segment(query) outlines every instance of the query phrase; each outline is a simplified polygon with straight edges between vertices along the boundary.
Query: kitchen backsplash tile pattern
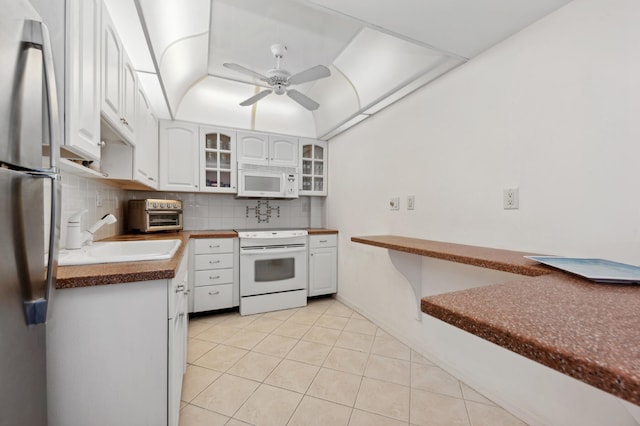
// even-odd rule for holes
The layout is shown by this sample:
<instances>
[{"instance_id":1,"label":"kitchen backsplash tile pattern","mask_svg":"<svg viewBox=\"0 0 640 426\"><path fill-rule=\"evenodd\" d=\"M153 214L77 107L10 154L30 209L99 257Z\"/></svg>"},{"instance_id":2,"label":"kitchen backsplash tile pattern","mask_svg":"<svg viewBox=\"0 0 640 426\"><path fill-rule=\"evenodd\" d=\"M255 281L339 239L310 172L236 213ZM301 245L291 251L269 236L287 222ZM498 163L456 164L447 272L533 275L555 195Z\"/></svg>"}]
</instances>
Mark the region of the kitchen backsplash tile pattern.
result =
<instances>
[{"instance_id":1,"label":"kitchen backsplash tile pattern","mask_svg":"<svg viewBox=\"0 0 640 426\"><path fill-rule=\"evenodd\" d=\"M184 228L188 230L201 230L263 228L306 228L310 226L310 209L311 203L308 196L290 200L275 200L239 199L231 194L203 194L135 191L129 191L129 198L133 199L154 198L178 199L183 201L184 219Z\"/></svg>"},{"instance_id":2,"label":"kitchen backsplash tile pattern","mask_svg":"<svg viewBox=\"0 0 640 426\"><path fill-rule=\"evenodd\" d=\"M321 218L324 201L307 197L290 200L275 200L239 199L231 194L206 194L124 190L107 184L103 181L79 176L63 171L62 176L61 231L61 247L65 247L68 220L70 216L79 211L86 209L87 213L82 217L81 229L85 230L107 213L113 213L119 221L115 224L103 226L95 235L96 240L126 232L127 228L127 203L129 199L159 198L164 199L179 199L183 201L185 230L209 230L263 228L303 228L320 226L314 218Z\"/></svg>"}]
</instances>

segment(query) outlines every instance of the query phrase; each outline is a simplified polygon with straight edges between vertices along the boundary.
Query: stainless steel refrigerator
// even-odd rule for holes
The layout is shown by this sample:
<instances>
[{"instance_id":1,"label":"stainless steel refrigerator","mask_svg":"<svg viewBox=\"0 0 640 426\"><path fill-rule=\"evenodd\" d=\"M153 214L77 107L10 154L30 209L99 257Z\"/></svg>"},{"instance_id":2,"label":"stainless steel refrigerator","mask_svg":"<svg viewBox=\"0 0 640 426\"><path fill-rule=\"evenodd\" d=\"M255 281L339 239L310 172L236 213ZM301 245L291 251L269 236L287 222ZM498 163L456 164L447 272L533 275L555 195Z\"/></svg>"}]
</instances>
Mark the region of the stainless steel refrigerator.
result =
<instances>
[{"instance_id":1,"label":"stainless steel refrigerator","mask_svg":"<svg viewBox=\"0 0 640 426\"><path fill-rule=\"evenodd\" d=\"M60 134L56 90L48 31L31 5L25 0L0 0L0 116L0 425L47 425L46 351L46 319L56 271L59 228L59 180L57 170L59 139ZM43 145L47 147L48 157L43 158Z\"/></svg>"}]
</instances>

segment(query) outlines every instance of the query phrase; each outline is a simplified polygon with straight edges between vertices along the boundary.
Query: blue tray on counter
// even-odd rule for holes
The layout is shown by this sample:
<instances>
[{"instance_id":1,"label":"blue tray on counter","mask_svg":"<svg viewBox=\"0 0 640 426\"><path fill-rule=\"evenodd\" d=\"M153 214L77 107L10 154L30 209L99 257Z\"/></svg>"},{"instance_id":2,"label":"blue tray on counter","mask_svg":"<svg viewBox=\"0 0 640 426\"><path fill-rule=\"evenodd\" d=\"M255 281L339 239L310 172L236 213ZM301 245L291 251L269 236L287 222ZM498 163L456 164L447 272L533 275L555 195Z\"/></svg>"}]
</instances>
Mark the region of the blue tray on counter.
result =
<instances>
[{"instance_id":1,"label":"blue tray on counter","mask_svg":"<svg viewBox=\"0 0 640 426\"><path fill-rule=\"evenodd\" d=\"M527 258L583 277L596 282L607 283L636 284L640 284L640 267L636 266L602 259L592 258L581 258L548 256L524 256Z\"/></svg>"}]
</instances>

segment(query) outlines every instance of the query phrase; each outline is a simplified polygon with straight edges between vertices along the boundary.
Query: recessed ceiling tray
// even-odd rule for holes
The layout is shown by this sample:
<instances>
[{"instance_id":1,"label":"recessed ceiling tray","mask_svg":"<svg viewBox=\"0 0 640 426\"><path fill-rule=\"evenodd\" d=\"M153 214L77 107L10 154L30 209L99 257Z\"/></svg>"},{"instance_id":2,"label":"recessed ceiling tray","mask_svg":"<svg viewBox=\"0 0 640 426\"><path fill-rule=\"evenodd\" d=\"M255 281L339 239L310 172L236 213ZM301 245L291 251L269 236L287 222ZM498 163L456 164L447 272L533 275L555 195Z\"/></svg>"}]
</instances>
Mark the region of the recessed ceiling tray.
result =
<instances>
[{"instance_id":1,"label":"recessed ceiling tray","mask_svg":"<svg viewBox=\"0 0 640 426\"><path fill-rule=\"evenodd\" d=\"M596 282L605 283L640 284L640 267L636 266L602 259L547 256L524 256L527 258L583 277Z\"/></svg>"}]
</instances>

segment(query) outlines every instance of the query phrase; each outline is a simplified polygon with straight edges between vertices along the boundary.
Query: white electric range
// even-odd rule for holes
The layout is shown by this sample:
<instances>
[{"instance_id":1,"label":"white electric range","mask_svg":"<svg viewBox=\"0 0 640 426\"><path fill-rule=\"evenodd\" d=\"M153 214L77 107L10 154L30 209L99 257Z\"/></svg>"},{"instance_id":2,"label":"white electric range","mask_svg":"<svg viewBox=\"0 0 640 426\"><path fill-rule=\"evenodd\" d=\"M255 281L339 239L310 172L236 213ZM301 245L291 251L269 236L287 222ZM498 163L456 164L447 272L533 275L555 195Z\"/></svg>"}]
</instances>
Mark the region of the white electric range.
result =
<instances>
[{"instance_id":1,"label":"white electric range","mask_svg":"<svg viewBox=\"0 0 640 426\"><path fill-rule=\"evenodd\" d=\"M306 230L293 229L260 229L256 230L237 230L240 242L240 315L246 315L304 306L307 302L308 235Z\"/></svg>"}]
</instances>

